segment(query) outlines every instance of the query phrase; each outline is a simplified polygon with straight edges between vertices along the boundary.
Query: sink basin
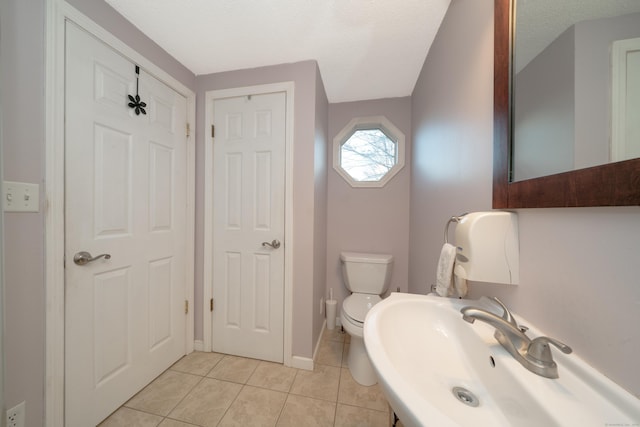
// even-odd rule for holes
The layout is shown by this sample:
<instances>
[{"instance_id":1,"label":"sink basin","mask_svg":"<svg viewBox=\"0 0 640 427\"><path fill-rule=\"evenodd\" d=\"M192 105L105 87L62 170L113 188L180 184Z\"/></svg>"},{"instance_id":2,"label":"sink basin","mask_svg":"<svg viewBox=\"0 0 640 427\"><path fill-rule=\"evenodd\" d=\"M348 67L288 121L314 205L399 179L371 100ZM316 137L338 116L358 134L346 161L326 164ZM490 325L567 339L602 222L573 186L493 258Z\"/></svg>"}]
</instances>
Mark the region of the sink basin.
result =
<instances>
[{"instance_id":1,"label":"sink basin","mask_svg":"<svg viewBox=\"0 0 640 427\"><path fill-rule=\"evenodd\" d=\"M472 300L449 299L431 295L393 294L373 307L365 318L364 337L366 347L384 393L393 409L405 426L439 427L456 426L496 426L539 427L563 426L600 427L609 425L640 426L640 401L584 362L574 354L568 355L552 350L560 378L548 379L527 371L493 338L494 328L482 322L468 323L463 320L460 311L463 306L473 305L501 314L501 310L488 299ZM516 315L518 322L529 327L528 337L545 335Z\"/></svg>"}]
</instances>

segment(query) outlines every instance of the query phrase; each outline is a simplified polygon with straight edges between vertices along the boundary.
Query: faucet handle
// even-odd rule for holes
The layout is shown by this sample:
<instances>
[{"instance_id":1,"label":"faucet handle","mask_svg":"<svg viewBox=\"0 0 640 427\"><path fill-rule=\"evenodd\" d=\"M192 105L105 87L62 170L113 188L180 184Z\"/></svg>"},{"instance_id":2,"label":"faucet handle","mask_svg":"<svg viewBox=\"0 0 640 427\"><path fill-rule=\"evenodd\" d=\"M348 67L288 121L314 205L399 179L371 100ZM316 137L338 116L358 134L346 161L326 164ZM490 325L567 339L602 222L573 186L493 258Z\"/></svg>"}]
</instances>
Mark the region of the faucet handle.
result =
<instances>
[{"instance_id":1,"label":"faucet handle","mask_svg":"<svg viewBox=\"0 0 640 427\"><path fill-rule=\"evenodd\" d=\"M539 337L541 340L546 341L552 344L562 351L563 353L568 354L572 353L572 349L567 345L556 339L548 337Z\"/></svg>"},{"instance_id":2,"label":"faucet handle","mask_svg":"<svg viewBox=\"0 0 640 427\"><path fill-rule=\"evenodd\" d=\"M573 350L567 345L558 340L549 337L541 336L532 340L528 347L528 351L527 352L530 357L538 361L545 363L552 363L553 361L549 345L552 344L566 354L570 354Z\"/></svg>"},{"instance_id":3,"label":"faucet handle","mask_svg":"<svg viewBox=\"0 0 640 427\"><path fill-rule=\"evenodd\" d=\"M510 311L506 306L499 298L495 297L493 297L493 299L496 303L500 305L503 310L502 318L509 323L515 327L519 329L520 329L515 319L512 315ZM525 330L526 331L521 331L523 332L527 331Z\"/></svg>"}]
</instances>

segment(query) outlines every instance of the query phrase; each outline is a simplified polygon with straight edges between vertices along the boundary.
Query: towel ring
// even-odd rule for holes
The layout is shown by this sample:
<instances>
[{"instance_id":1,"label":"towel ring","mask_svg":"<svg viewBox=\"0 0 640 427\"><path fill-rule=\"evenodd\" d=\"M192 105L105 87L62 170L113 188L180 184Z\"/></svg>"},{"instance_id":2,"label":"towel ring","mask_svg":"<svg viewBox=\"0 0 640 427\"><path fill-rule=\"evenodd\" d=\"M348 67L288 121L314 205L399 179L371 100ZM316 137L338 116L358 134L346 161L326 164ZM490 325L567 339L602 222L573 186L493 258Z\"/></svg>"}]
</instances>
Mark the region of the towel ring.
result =
<instances>
[{"instance_id":1,"label":"towel ring","mask_svg":"<svg viewBox=\"0 0 640 427\"><path fill-rule=\"evenodd\" d=\"M448 243L448 236L449 226L452 222L459 223L467 213L464 213L458 216L452 216L447 222L444 229L444 243Z\"/></svg>"}]
</instances>

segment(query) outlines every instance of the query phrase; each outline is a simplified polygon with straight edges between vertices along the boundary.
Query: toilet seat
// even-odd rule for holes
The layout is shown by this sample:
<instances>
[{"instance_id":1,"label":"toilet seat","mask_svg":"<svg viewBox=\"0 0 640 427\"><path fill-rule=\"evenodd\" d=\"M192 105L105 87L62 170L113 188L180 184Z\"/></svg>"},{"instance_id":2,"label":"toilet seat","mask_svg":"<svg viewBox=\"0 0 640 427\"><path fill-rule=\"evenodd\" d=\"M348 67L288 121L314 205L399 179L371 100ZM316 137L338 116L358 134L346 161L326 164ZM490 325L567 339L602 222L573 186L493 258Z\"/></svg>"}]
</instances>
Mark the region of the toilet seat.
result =
<instances>
[{"instance_id":1,"label":"toilet seat","mask_svg":"<svg viewBox=\"0 0 640 427\"><path fill-rule=\"evenodd\" d=\"M379 295L354 293L344 300L342 306L342 310L346 317L354 323L362 328L366 316L369 310L376 304L382 300L382 299Z\"/></svg>"},{"instance_id":2,"label":"toilet seat","mask_svg":"<svg viewBox=\"0 0 640 427\"><path fill-rule=\"evenodd\" d=\"M353 319L351 319L342 309L340 318L342 327L347 334L351 336L351 341L353 344L356 339L363 340L364 334L364 324ZM362 344L364 345L364 343L362 340Z\"/></svg>"}]
</instances>

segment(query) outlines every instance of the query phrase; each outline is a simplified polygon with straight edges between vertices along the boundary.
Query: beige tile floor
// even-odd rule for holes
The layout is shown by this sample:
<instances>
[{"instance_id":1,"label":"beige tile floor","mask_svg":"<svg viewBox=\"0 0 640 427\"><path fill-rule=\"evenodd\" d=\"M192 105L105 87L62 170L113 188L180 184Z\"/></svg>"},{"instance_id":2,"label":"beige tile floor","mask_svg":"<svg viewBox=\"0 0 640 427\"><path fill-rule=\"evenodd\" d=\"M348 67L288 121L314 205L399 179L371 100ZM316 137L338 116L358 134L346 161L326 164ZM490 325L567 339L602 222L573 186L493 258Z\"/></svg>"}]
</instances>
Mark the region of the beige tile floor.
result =
<instances>
[{"instance_id":1,"label":"beige tile floor","mask_svg":"<svg viewBox=\"0 0 640 427\"><path fill-rule=\"evenodd\" d=\"M379 386L363 387L355 382L346 366L346 357L349 345L349 336L336 329L332 331L325 330L318 352L314 372L286 367L280 364L216 353L195 352L181 359L101 423L99 427L187 427L268 426L285 427L289 426L384 427L389 425L389 408Z\"/></svg>"}]
</instances>

